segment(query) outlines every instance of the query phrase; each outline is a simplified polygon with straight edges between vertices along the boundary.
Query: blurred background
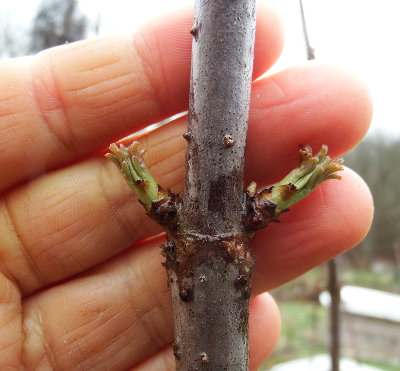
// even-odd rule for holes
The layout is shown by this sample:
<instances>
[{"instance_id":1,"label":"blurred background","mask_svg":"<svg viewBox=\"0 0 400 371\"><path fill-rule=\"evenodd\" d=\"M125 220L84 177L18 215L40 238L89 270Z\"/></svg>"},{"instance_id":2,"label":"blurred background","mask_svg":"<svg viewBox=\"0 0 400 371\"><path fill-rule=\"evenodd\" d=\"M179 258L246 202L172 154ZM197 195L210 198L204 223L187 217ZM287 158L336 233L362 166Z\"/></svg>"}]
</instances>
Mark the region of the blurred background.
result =
<instances>
[{"instance_id":1,"label":"blurred background","mask_svg":"<svg viewBox=\"0 0 400 371\"><path fill-rule=\"evenodd\" d=\"M303 26L307 27L309 42L316 60L340 64L357 74L368 84L374 98L374 113L371 128L366 137L358 146L345 156L345 164L360 174L368 184L374 197L375 215L372 227L365 240L352 250L335 259L338 273L337 287L342 287L340 347L341 354L350 358L357 364L350 370L400 370L400 207L400 167L397 162L400 158L400 112L399 108L400 60L398 36L400 32L400 2L396 0L302 0L268 0L269 4L281 15L285 26L286 42L281 58L268 74L272 73L307 60L307 47ZM109 1L89 0L14 0L0 6L0 59L32 55L46 48L98 36L121 33L129 33L150 19L179 7L193 4L192 0ZM289 366L297 371L329 371L331 366L319 366L315 355L328 354L332 340L329 327L330 320L329 300L323 300L330 276L327 266L322 266L272 292L282 311L282 335L277 347L261 370L284 371L282 363L302 359L308 362ZM301 5L302 4L305 23L302 23ZM368 288L376 291L366 291L359 288Z\"/></svg>"}]
</instances>

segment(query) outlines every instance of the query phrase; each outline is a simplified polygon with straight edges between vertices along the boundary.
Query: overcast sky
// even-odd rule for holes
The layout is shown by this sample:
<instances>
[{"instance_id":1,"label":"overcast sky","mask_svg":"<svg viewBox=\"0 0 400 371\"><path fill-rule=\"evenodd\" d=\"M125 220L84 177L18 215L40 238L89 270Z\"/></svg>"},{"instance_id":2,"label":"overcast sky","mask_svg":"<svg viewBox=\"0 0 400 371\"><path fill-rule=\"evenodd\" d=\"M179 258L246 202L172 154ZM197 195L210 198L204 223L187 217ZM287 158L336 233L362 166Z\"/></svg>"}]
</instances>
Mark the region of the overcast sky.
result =
<instances>
[{"instance_id":1,"label":"overcast sky","mask_svg":"<svg viewBox=\"0 0 400 371\"><path fill-rule=\"evenodd\" d=\"M374 102L374 115L371 135L377 130L381 130L390 135L400 136L400 113L398 108L400 104L400 54L399 50L400 22L398 21L400 13L400 0L303 0L310 40L315 52L317 60L341 64L360 76L368 85L372 91ZM80 8L94 21L99 13L101 17L101 34L124 33L131 31L153 17L186 4L192 4L195 0L84 0L80 0ZM299 10L299 0L265 0L276 9L281 16L285 25L286 39L285 49L273 72L306 60L306 56ZM39 0L14 0L7 5L18 21L27 24L34 13Z\"/></svg>"}]
</instances>

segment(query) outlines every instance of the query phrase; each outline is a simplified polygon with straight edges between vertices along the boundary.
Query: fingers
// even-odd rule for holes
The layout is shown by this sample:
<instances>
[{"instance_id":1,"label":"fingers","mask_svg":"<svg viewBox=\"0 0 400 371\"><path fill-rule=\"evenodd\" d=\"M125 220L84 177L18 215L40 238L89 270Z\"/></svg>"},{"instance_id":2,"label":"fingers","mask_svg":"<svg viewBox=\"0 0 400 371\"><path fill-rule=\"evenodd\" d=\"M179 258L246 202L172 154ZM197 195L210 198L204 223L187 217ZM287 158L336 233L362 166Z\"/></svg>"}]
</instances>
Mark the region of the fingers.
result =
<instances>
[{"instance_id":1,"label":"fingers","mask_svg":"<svg viewBox=\"0 0 400 371\"><path fill-rule=\"evenodd\" d=\"M164 269L161 265L158 245L161 240L153 240L142 244L141 248L131 249L96 269L68 283L30 297L26 302L26 321L27 333L34 334L46 333L48 338L47 351L62 366L71 367L85 361L107 370L110 364L124 368L137 364L143 366L160 363L171 364L171 358L165 358L167 354L165 348L172 338L169 299ZM351 172L340 181L328 182L307 198L310 202L296 205L279 225L270 225L265 231L260 231L254 243L257 265L253 287L255 293L270 289L289 280L341 252L357 242L365 232L370 222L371 206L366 187L359 178ZM256 343L261 349L254 348L254 364L259 365L272 347L275 340L278 326L274 309L270 306L271 316L264 316L271 319L272 323L256 326ZM44 359L49 355L35 334L28 338L26 354L31 357L41 355ZM266 327L270 329L271 338L265 337L265 344L260 343ZM133 353L128 344L132 344L137 353ZM28 358L28 363L33 362L38 360ZM55 324L66 321L62 327ZM37 329L41 326L50 326L44 329Z\"/></svg>"},{"instance_id":2,"label":"fingers","mask_svg":"<svg viewBox=\"0 0 400 371\"><path fill-rule=\"evenodd\" d=\"M278 308L274 300L268 293L264 293L264 294L257 296L251 301L250 308L249 329L250 351L250 370L258 370L263 363L273 350L278 340L280 332L280 316Z\"/></svg>"},{"instance_id":3,"label":"fingers","mask_svg":"<svg viewBox=\"0 0 400 371\"><path fill-rule=\"evenodd\" d=\"M159 363L167 366L159 369L173 369L172 351L166 351L173 339L172 317L169 292L165 270L162 266L157 246L159 240L146 242L138 249L131 249L123 254L75 279L48 290L35 294L24 301L24 331L27 335L23 351L25 364L34 365L38 368L46 364L55 365L60 369L86 368L89 364L92 370L116 370L125 369L144 370ZM254 299L251 305L250 326L251 369L255 370L270 352L277 341L279 330L279 315L275 304L268 295Z\"/></svg>"},{"instance_id":4,"label":"fingers","mask_svg":"<svg viewBox=\"0 0 400 371\"><path fill-rule=\"evenodd\" d=\"M247 183L253 180L263 186L277 182L298 164L299 158L296 148L301 144L306 144L312 147L316 153L320 148L322 144L327 144L329 148L328 154L333 158L339 156L348 151L362 139L369 127L372 115L372 104L371 97L365 84L350 73L338 67L314 63L306 63L278 73L265 79L257 81L253 84L250 117L250 122L247 142L246 163Z\"/></svg>"},{"instance_id":5,"label":"fingers","mask_svg":"<svg viewBox=\"0 0 400 371\"><path fill-rule=\"evenodd\" d=\"M272 351L278 339L280 328L280 317L278 309L274 301L268 293L258 296L251 301L250 308L250 317L249 322L250 332L249 336L250 344L250 356L249 369L253 371L258 370L261 365ZM147 371L160 370L171 371L175 370L175 363L171 344L160 349L145 361L129 369L129 371Z\"/></svg>"},{"instance_id":6,"label":"fingers","mask_svg":"<svg viewBox=\"0 0 400 371\"><path fill-rule=\"evenodd\" d=\"M96 157L91 160L49 174L4 195L0 200L0 228L3 232L0 237L3 262L2 271L21 287L22 292L27 293L85 270L114 255L143 238L161 232L160 228L146 216L115 167L105 159ZM311 63L310 67L300 67L297 74L295 68L256 83L252 98L251 117L247 150L247 184L254 179L260 185L266 185L278 180L276 174L282 176L298 164L297 146L302 142L316 146L327 142L331 153L338 156L361 139L369 125L370 110L368 106L369 96L362 84L346 72ZM184 157L185 141L181 135L185 131L186 119L182 118L140 138L142 147L147 149L145 159L153 175L162 186L176 192L182 192L184 173ZM370 205L369 199L358 193L358 183L351 184L348 188L343 188L344 182L330 181L323 187L333 187L335 198L342 194L349 195L361 205ZM293 86L282 83L281 97L292 97L278 101L274 94L262 94L272 86L293 76L297 78ZM343 212L352 214L348 217L354 227L359 221L349 207ZM305 94L305 88L313 79L314 74L316 83L311 84L315 94ZM341 233L335 240L340 247L343 242ZM322 196L315 203L320 205L325 202ZM343 217L335 214L332 223ZM268 226L267 231L276 227Z\"/></svg>"},{"instance_id":7,"label":"fingers","mask_svg":"<svg viewBox=\"0 0 400 371\"><path fill-rule=\"evenodd\" d=\"M23 333L21 327L21 298L18 291L18 287L8 280L1 274L0 275L0 347L0 370L14 369L18 369L20 365L19 360L21 353L21 348L23 340Z\"/></svg>"},{"instance_id":8,"label":"fingers","mask_svg":"<svg viewBox=\"0 0 400 371\"><path fill-rule=\"evenodd\" d=\"M112 163L102 156L43 176L0 197L0 229L5 231L0 236L0 249L1 263L0 268L5 275L20 287L21 292L25 295L39 288L81 272L101 262L127 248L142 238L162 232L161 228L148 217ZM184 140L179 132L179 141L175 141L178 134L170 130L168 143L179 142L170 149L181 151L178 169L172 169L177 164L172 161L172 168L168 157L160 163L154 175L158 176L160 171L165 174L159 178L162 183L175 187L176 182L180 187L183 177L183 150ZM169 156L169 152L161 148L166 145L154 143L154 149Z\"/></svg>"},{"instance_id":9,"label":"fingers","mask_svg":"<svg viewBox=\"0 0 400 371\"><path fill-rule=\"evenodd\" d=\"M253 243L253 247L257 263L254 279L253 290L254 294L273 289L303 274L309 270L342 253L358 244L365 236L372 222L373 206L372 199L368 187L359 176L347 168L343 173L340 181L334 180L326 182L299 203L291 207L291 211L281 216L281 223L270 223L267 228L259 231Z\"/></svg>"},{"instance_id":10,"label":"fingers","mask_svg":"<svg viewBox=\"0 0 400 371\"><path fill-rule=\"evenodd\" d=\"M104 148L115 141L144 127L187 109L189 89L190 55L192 38L189 32L193 19L191 7L187 9L153 21L131 36L117 36L80 42L47 50L34 57L3 62L0 66L0 77L4 87L0 92L0 150L2 160L0 167L0 192L17 183L24 181ZM257 27L257 39L255 47L255 76L260 75L276 61L282 47L281 26L275 14L261 6Z\"/></svg>"},{"instance_id":11,"label":"fingers","mask_svg":"<svg viewBox=\"0 0 400 371\"><path fill-rule=\"evenodd\" d=\"M165 270L161 265L161 261L156 242L144 244L141 249L130 250L80 277L34 295L24 301L24 322L26 342L22 353L26 356L25 364L39 366L49 364L61 369L121 370L143 361L164 345L171 342L173 334L169 290L167 286Z\"/></svg>"}]
</instances>

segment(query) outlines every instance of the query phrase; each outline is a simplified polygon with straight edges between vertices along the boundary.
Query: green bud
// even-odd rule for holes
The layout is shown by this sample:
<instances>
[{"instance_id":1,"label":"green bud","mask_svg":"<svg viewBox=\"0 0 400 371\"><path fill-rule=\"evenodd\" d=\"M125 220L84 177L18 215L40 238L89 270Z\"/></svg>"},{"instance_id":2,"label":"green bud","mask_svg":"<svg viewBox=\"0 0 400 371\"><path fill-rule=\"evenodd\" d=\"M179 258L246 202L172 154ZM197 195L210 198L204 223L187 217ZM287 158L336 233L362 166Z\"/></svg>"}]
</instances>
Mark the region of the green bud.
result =
<instances>
[{"instance_id":1,"label":"green bud","mask_svg":"<svg viewBox=\"0 0 400 371\"><path fill-rule=\"evenodd\" d=\"M278 217L282 212L286 211L289 207L302 199L309 194L323 182L330 179L341 179L340 175L335 172L343 170L343 159L332 160L327 154L329 148L324 144L318 153L313 157L311 147L303 145L300 150L300 163L298 167L293 170L284 178L274 186L270 192L266 193L260 193L260 196L266 198L276 204L275 217Z\"/></svg>"},{"instance_id":2,"label":"green bud","mask_svg":"<svg viewBox=\"0 0 400 371\"><path fill-rule=\"evenodd\" d=\"M165 198L165 192L161 191L157 183L151 175L143 159L144 150L140 151L138 149L138 142L134 141L127 149L122 143L119 147L113 143L109 148L112 153L107 153L105 156L113 162L120 171L129 186L145 207L146 211L150 210L153 201L158 201Z\"/></svg>"}]
</instances>

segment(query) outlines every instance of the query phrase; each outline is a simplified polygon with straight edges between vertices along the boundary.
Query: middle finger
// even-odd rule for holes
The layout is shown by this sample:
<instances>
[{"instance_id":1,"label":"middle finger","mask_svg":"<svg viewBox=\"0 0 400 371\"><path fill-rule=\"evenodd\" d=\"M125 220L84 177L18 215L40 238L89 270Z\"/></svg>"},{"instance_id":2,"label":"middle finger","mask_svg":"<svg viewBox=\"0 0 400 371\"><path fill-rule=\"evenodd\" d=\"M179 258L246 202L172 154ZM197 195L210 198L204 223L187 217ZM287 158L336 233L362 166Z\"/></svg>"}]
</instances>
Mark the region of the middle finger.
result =
<instances>
[{"instance_id":1,"label":"middle finger","mask_svg":"<svg viewBox=\"0 0 400 371\"><path fill-rule=\"evenodd\" d=\"M125 249L141 239L162 232L161 228L148 218L114 166L102 158L94 158L89 161L48 174L3 196L0 200L0 207L9 218L0 220L0 229L4 230L1 247L13 253L6 263L8 272L20 285L23 292L27 293L80 272L99 263ZM297 105L303 104L305 109L297 111L293 108L292 100L278 104L269 95L261 94L276 76L255 83L252 95L251 117L248 148L248 167L253 175L258 174L258 182L260 186L275 180L273 173L277 171L288 171L293 164L293 158L296 154L294 141L321 143L327 139L326 132L333 126L339 128L329 136L334 155L339 155L363 136L368 118L359 107L365 104L365 94L354 94L351 83L347 89L336 82L343 75L339 72L324 75L324 67L314 65L298 74L296 84L309 86L311 71L315 75L317 68L325 77L313 82L315 94L311 96L300 94L297 86L293 92L290 86L286 87L285 96L295 96ZM148 149L145 159L155 178L164 187L178 194L182 189L184 174L184 149L186 144L181 135L185 131L186 121L184 117L144 136L141 140L142 147ZM325 105L320 104L323 94L329 85L342 94L332 94L325 97ZM311 119L307 127L298 123L304 121L304 112L308 112ZM341 119L331 110L325 108L330 105L343 115ZM269 130L262 130L264 121L272 121ZM275 129L278 140L271 141L269 136ZM288 74L292 76L294 71L283 71L280 78ZM270 147L263 149L263 143L270 143ZM295 136L292 127L298 127ZM267 165L271 173L264 172ZM284 118L290 114L290 121ZM349 95L353 98L349 105ZM342 136L345 129L348 135ZM13 225L10 229L10 219Z\"/></svg>"}]
</instances>

